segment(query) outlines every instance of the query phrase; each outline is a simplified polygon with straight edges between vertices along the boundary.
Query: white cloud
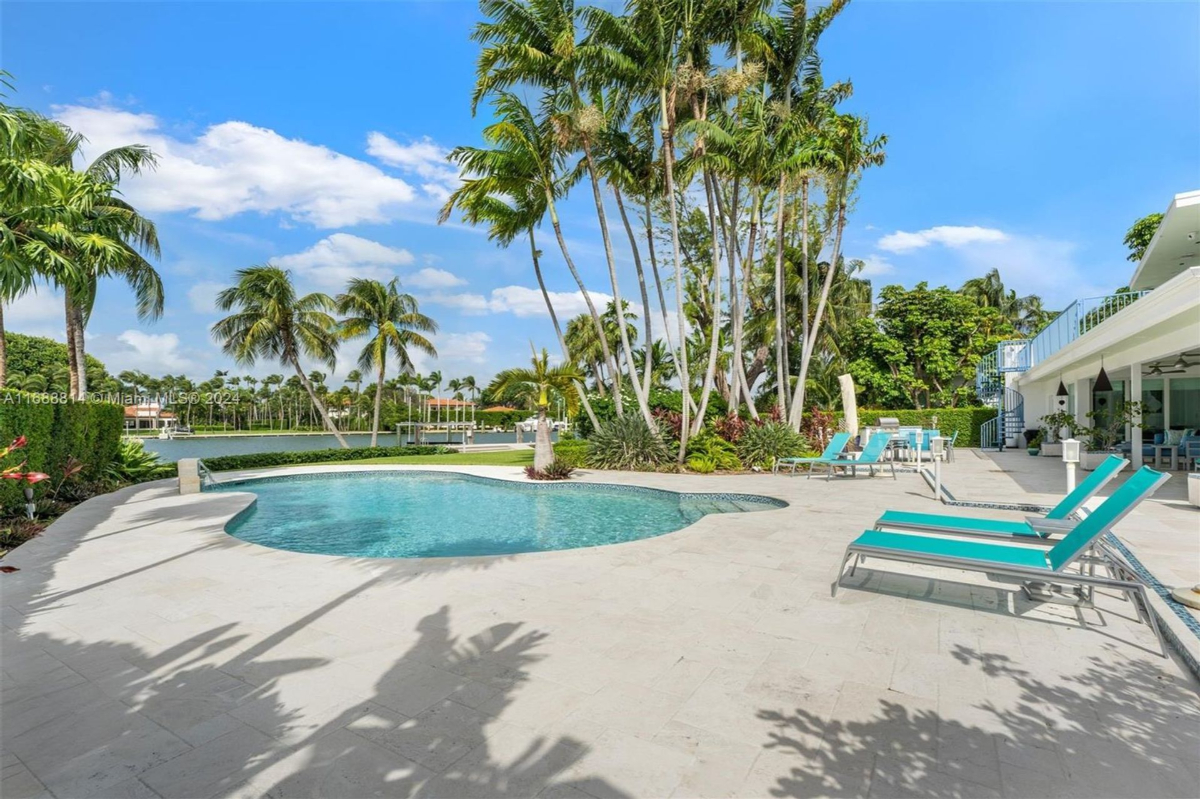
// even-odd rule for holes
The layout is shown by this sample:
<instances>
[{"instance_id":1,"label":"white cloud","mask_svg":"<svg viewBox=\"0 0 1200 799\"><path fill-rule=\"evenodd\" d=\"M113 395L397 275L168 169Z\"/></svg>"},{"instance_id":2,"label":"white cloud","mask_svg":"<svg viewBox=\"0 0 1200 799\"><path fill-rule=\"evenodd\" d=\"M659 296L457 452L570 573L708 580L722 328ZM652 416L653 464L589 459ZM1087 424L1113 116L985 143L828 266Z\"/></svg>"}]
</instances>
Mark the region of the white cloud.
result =
<instances>
[{"instance_id":1,"label":"white cloud","mask_svg":"<svg viewBox=\"0 0 1200 799\"><path fill-rule=\"evenodd\" d=\"M433 369L439 369L448 377L474 370L488 363L488 346L493 340L487 332L475 331L463 333L442 333L431 337L438 354L436 359L415 350L411 354L415 370L420 373L425 373Z\"/></svg>"},{"instance_id":2,"label":"white cloud","mask_svg":"<svg viewBox=\"0 0 1200 799\"><path fill-rule=\"evenodd\" d=\"M403 145L380 132L370 132L367 139L367 152L384 163L414 175L423 181L421 187L428 194L443 203L459 183L459 172L447 163L448 151L427 137Z\"/></svg>"},{"instance_id":3,"label":"white cloud","mask_svg":"<svg viewBox=\"0 0 1200 799\"><path fill-rule=\"evenodd\" d=\"M394 273L394 268L412 264L415 259L412 253L405 249L391 247L371 240L345 233L337 233L319 241L311 247L299 253L271 258L271 264L294 271L299 278L325 288L343 288L351 278L360 277L380 280L389 279Z\"/></svg>"},{"instance_id":4,"label":"white cloud","mask_svg":"<svg viewBox=\"0 0 1200 799\"><path fill-rule=\"evenodd\" d=\"M202 281L192 285L187 292L189 304L193 311L204 314L213 314L216 310L215 303L217 294L225 288L224 284L208 281Z\"/></svg>"},{"instance_id":5,"label":"white cloud","mask_svg":"<svg viewBox=\"0 0 1200 799\"><path fill-rule=\"evenodd\" d=\"M884 275L889 274L895 271L895 266L883 256L873 255L863 259L863 269L859 272L857 276L865 278L872 278Z\"/></svg>"},{"instance_id":6,"label":"white cloud","mask_svg":"<svg viewBox=\"0 0 1200 799\"><path fill-rule=\"evenodd\" d=\"M65 339L65 325L63 299L61 293L41 285L36 290L28 292L12 303L4 303L5 327L10 331L26 334L53 338L60 341Z\"/></svg>"},{"instance_id":7,"label":"white cloud","mask_svg":"<svg viewBox=\"0 0 1200 799\"><path fill-rule=\"evenodd\" d=\"M196 138L180 138L165 132L159 119L151 114L130 112L103 105L97 106L56 106L55 117L88 138L85 155L94 155L117 145L137 142L149 145L159 158L158 170L123 181L123 189L134 204L150 212L189 212L204 220L221 220L244 212L279 213L286 219L326 228L395 219L399 208L425 199L408 182L387 174L374 165L319 145L286 137L270 129L235 120L212 125Z\"/></svg>"},{"instance_id":8,"label":"white cloud","mask_svg":"<svg viewBox=\"0 0 1200 799\"><path fill-rule=\"evenodd\" d=\"M430 289L439 289L452 288L456 286L465 285L467 281L445 270L430 267L426 267L406 277L404 281L407 285L417 288Z\"/></svg>"},{"instance_id":9,"label":"white cloud","mask_svg":"<svg viewBox=\"0 0 1200 799\"><path fill-rule=\"evenodd\" d=\"M424 299L429 302L455 308L466 314L511 313L519 317L548 317L549 313L540 289L514 285L492 289L490 296L473 293L455 293L435 292ZM587 305L582 292L552 292L549 295L561 322L579 314L587 312ZM589 292L595 306L600 313L613 298L609 295L598 292Z\"/></svg>"},{"instance_id":10,"label":"white cloud","mask_svg":"<svg viewBox=\"0 0 1200 799\"><path fill-rule=\"evenodd\" d=\"M118 334L115 341L106 336L97 336L92 348L98 358L102 359L111 375L127 370L140 370L152 375L184 373L194 373L201 365L189 354L180 349L180 338L174 333L151 334L131 329Z\"/></svg>"},{"instance_id":11,"label":"white cloud","mask_svg":"<svg viewBox=\"0 0 1200 799\"><path fill-rule=\"evenodd\" d=\"M915 232L899 231L883 236L877 244L878 248L890 252L901 253L923 248L936 244L958 249L971 244L1004 241L1008 235L997 229L974 226L936 226Z\"/></svg>"}]
</instances>

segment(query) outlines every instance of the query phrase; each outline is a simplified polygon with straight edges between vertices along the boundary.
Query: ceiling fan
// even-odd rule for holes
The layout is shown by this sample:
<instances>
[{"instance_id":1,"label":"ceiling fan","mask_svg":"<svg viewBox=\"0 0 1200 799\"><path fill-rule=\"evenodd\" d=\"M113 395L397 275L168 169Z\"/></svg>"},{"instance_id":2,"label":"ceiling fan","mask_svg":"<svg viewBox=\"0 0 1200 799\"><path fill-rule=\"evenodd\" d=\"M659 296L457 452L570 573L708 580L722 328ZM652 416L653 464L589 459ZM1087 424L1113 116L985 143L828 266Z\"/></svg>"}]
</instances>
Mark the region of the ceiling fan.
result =
<instances>
[{"instance_id":1,"label":"ceiling fan","mask_svg":"<svg viewBox=\"0 0 1200 799\"><path fill-rule=\"evenodd\" d=\"M1183 373L1189 368L1195 366L1200 365L1200 361L1188 362L1186 357L1200 357L1200 352L1191 353L1186 352L1180 354L1178 358L1172 362L1168 362L1160 361L1149 365L1149 371L1142 374L1146 376L1158 376L1162 375ZM1167 366L1174 367L1170 369L1163 368Z\"/></svg>"}]
</instances>

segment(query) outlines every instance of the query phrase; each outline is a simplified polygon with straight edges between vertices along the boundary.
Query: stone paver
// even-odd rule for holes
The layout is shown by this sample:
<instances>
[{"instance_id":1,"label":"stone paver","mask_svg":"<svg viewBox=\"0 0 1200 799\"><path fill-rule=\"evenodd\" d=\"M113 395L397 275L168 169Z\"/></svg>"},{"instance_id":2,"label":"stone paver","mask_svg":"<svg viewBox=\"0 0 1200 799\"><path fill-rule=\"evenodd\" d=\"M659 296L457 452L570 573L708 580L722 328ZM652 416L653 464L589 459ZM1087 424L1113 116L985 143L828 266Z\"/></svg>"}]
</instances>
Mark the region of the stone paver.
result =
<instances>
[{"instance_id":1,"label":"stone paver","mask_svg":"<svg viewBox=\"0 0 1200 799\"><path fill-rule=\"evenodd\" d=\"M506 557L384 561L295 554L258 547L225 536L222 525L251 499L238 493L180 497L167 482L129 489L84 504L5 560L21 571L2 576L2 792L4 796L261 796L608 797L1200 795L1200 703L1195 682L1174 662L1157 656L1153 637L1124 601L1101 595L1097 610L1083 610L1030 604L1010 585L967 573L867 562L834 599L829 590L845 545L885 508L938 510L918 476L833 482L767 474L723 477L589 473L580 480L626 482L669 489L761 493L787 500L788 509L708 517L678 533L617 546ZM1059 489L1029 472L1012 479L996 469L1004 460L965 451L947 469L947 483L961 494L1041 501ZM1124 540L1152 539L1162 508L1137 511L1119 528ZM461 470L517 480L518 470L480 467Z\"/></svg>"}]
</instances>

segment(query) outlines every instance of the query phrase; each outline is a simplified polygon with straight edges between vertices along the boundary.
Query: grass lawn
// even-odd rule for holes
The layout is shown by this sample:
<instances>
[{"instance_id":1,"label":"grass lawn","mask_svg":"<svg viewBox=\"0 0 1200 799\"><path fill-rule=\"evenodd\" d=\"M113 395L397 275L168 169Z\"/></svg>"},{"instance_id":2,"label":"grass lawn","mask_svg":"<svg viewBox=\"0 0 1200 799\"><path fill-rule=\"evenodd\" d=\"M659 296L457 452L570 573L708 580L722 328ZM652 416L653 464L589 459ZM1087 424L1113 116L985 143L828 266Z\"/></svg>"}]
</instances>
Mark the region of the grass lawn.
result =
<instances>
[{"instance_id":1,"label":"grass lawn","mask_svg":"<svg viewBox=\"0 0 1200 799\"><path fill-rule=\"evenodd\" d=\"M333 465L407 464L418 465L440 464L447 465L489 465L520 466L533 465L533 449L469 453L457 453L441 455L425 455L370 458L350 461L324 462ZM309 465L326 465L324 464L305 464Z\"/></svg>"}]
</instances>

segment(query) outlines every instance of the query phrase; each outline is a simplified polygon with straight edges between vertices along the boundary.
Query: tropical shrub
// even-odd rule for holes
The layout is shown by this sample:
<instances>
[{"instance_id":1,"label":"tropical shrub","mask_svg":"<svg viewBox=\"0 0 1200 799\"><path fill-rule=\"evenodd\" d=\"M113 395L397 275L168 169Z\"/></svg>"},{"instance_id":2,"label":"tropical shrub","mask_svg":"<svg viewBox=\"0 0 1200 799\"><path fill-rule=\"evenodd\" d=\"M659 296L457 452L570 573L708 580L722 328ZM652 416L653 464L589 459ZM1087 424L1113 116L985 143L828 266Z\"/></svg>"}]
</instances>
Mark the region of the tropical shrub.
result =
<instances>
[{"instance_id":1,"label":"tropical shrub","mask_svg":"<svg viewBox=\"0 0 1200 799\"><path fill-rule=\"evenodd\" d=\"M134 439L123 439L118 448L116 456L109 467L108 474L113 479L122 481L139 482L150 479L161 467L158 454L146 450L142 442Z\"/></svg>"},{"instance_id":2,"label":"tropical shrub","mask_svg":"<svg viewBox=\"0 0 1200 799\"><path fill-rule=\"evenodd\" d=\"M818 449L822 449L827 445L839 426L837 417L833 412L825 411L813 406L811 412L803 416L801 427L801 432L810 443Z\"/></svg>"},{"instance_id":3,"label":"tropical shrub","mask_svg":"<svg viewBox=\"0 0 1200 799\"><path fill-rule=\"evenodd\" d=\"M584 440L574 439L557 441L553 446L554 461L576 468L584 467L587 458L588 442Z\"/></svg>"},{"instance_id":4,"label":"tropical shrub","mask_svg":"<svg viewBox=\"0 0 1200 799\"><path fill-rule=\"evenodd\" d=\"M13 549L41 533L45 529L46 523L36 520L30 520L23 517L13 517L0 520L0 553Z\"/></svg>"},{"instance_id":5,"label":"tropical shrub","mask_svg":"<svg viewBox=\"0 0 1200 799\"><path fill-rule=\"evenodd\" d=\"M725 441L736 444L744 433L749 424L746 419L739 416L730 415L721 418L715 419L712 424L713 431Z\"/></svg>"},{"instance_id":6,"label":"tropical shrub","mask_svg":"<svg viewBox=\"0 0 1200 799\"><path fill-rule=\"evenodd\" d=\"M741 470L742 464L733 445L709 431L703 431L689 442L687 466L689 470L705 473L720 470Z\"/></svg>"},{"instance_id":7,"label":"tropical shrub","mask_svg":"<svg viewBox=\"0 0 1200 799\"><path fill-rule=\"evenodd\" d=\"M531 465L525 467L525 472L527 477L533 480L545 481L564 480L568 479L576 468L571 465L555 460L540 471Z\"/></svg>"},{"instance_id":8,"label":"tropical shrub","mask_svg":"<svg viewBox=\"0 0 1200 799\"><path fill-rule=\"evenodd\" d=\"M594 432L590 439L586 464L594 468L625 470L651 470L670 460L670 452L666 444L658 434L651 430L640 416L627 415L623 418L615 418Z\"/></svg>"},{"instance_id":9,"label":"tropical shrub","mask_svg":"<svg viewBox=\"0 0 1200 799\"><path fill-rule=\"evenodd\" d=\"M737 453L743 464L749 467L769 468L778 458L799 456L810 448L806 439L785 422L769 421L759 425L749 425L737 444Z\"/></svg>"}]
</instances>

